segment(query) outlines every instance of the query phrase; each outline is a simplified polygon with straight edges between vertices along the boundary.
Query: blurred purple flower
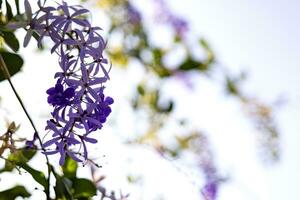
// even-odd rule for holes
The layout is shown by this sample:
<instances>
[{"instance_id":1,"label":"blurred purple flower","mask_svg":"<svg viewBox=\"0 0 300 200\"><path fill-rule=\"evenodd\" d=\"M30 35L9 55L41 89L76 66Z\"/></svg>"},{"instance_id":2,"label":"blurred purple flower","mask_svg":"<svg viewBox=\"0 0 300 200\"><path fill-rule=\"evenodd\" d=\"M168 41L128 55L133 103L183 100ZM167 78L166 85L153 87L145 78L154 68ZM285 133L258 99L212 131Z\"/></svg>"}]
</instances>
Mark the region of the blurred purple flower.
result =
<instances>
[{"instance_id":1,"label":"blurred purple flower","mask_svg":"<svg viewBox=\"0 0 300 200\"><path fill-rule=\"evenodd\" d=\"M206 183L204 187L203 187L201 191L205 199L206 200L215 200L217 196L218 187L218 183L214 182L210 182Z\"/></svg>"},{"instance_id":2,"label":"blurred purple flower","mask_svg":"<svg viewBox=\"0 0 300 200\"><path fill-rule=\"evenodd\" d=\"M169 21L171 25L174 29L177 35L182 36L188 31L188 25L187 21L183 19L173 15L170 15L169 17Z\"/></svg>"},{"instance_id":3,"label":"blurred purple flower","mask_svg":"<svg viewBox=\"0 0 300 200\"><path fill-rule=\"evenodd\" d=\"M137 25L141 23L141 21L142 17L140 12L139 12L129 1L127 5L126 9L127 7L128 19L129 23L134 24L132 25Z\"/></svg>"},{"instance_id":4,"label":"blurred purple flower","mask_svg":"<svg viewBox=\"0 0 300 200\"><path fill-rule=\"evenodd\" d=\"M154 0L157 6L157 16L159 20L159 22L162 22L168 24L173 28L175 32L178 36L183 37L188 30L188 24L186 20L173 14L167 6L166 2L163 0Z\"/></svg>"}]
</instances>

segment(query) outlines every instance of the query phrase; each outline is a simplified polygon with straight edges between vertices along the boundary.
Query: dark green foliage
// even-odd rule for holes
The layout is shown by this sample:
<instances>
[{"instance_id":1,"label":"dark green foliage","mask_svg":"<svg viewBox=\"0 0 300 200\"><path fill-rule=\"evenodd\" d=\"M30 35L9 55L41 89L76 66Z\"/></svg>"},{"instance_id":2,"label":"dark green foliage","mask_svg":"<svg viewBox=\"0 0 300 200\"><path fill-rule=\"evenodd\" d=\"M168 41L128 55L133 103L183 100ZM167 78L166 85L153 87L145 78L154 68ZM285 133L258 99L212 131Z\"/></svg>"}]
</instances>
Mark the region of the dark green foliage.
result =
<instances>
[{"instance_id":1,"label":"dark green foliage","mask_svg":"<svg viewBox=\"0 0 300 200\"><path fill-rule=\"evenodd\" d=\"M0 200L12 200L18 197L24 197L22 198L30 197L31 195L25 188L24 186L16 186L12 188L4 191L0 192Z\"/></svg>"},{"instance_id":2,"label":"dark green foliage","mask_svg":"<svg viewBox=\"0 0 300 200\"><path fill-rule=\"evenodd\" d=\"M238 90L236 82L228 77L227 76L226 83L226 89L229 94L234 95L239 95L239 90Z\"/></svg>"},{"instance_id":3,"label":"dark green foliage","mask_svg":"<svg viewBox=\"0 0 300 200\"><path fill-rule=\"evenodd\" d=\"M25 163L29 161L36 153L36 151L34 150L20 149L10 154L7 159L5 163L5 164L4 168L0 170L0 174L2 172L8 171L11 171L17 167L19 165L16 163Z\"/></svg>"},{"instance_id":4,"label":"dark green foliage","mask_svg":"<svg viewBox=\"0 0 300 200\"><path fill-rule=\"evenodd\" d=\"M54 188L56 196L56 199L60 199L64 200L69 199L90 199L94 196L96 195L97 189L94 183L91 181L87 179L74 177L73 179L66 178L65 176L56 176L56 185Z\"/></svg>"},{"instance_id":5,"label":"dark green foliage","mask_svg":"<svg viewBox=\"0 0 300 200\"><path fill-rule=\"evenodd\" d=\"M179 69L183 71L196 70L205 71L209 69L209 65L206 65L200 62L198 62L191 58L187 58L184 63L182 63L179 67Z\"/></svg>"},{"instance_id":6,"label":"dark green foliage","mask_svg":"<svg viewBox=\"0 0 300 200\"><path fill-rule=\"evenodd\" d=\"M33 157L37 152L36 150L24 148L22 149L21 150L23 155L27 160L28 161L32 159Z\"/></svg>"},{"instance_id":7,"label":"dark green foliage","mask_svg":"<svg viewBox=\"0 0 300 200\"><path fill-rule=\"evenodd\" d=\"M153 49L152 51L153 57L154 61L153 59L153 64L152 68L153 70L158 76L162 78L167 77L168 77L172 74L171 73L162 63L162 59L164 55L164 52L160 49L156 48L158 49Z\"/></svg>"},{"instance_id":8,"label":"dark green foliage","mask_svg":"<svg viewBox=\"0 0 300 200\"><path fill-rule=\"evenodd\" d=\"M36 170L31 167L27 164L30 159L36 154L36 151L33 150L21 149L14 152L9 155L6 161L5 166L0 172L7 171L11 171L17 167L24 169L27 172L32 176L34 180L40 184L45 188L47 188L47 181L43 172Z\"/></svg>"},{"instance_id":9,"label":"dark green foliage","mask_svg":"<svg viewBox=\"0 0 300 200\"><path fill-rule=\"evenodd\" d=\"M21 70L21 68L23 64L23 60L18 54L1 51L0 53L4 60L6 64L8 69L9 69L10 75L12 76ZM2 71L1 70L0 77L0 82L4 80L5 80L5 78Z\"/></svg>"},{"instance_id":10,"label":"dark green foliage","mask_svg":"<svg viewBox=\"0 0 300 200\"><path fill-rule=\"evenodd\" d=\"M64 165L62 166L63 176L61 176L55 173L56 181L56 185L54 189L55 189L56 198L59 199L65 200L66 199L89 199L94 196L96 195L96 191L97 191L95 184L91 181L87 179L79 178L76 177L76 173L78 166L77 162L72 159L68 157L67 157Z\"/></svg>"},{"instance_id":11,"label":"dark green foliage","mask_svg":"<svg viewBox=\"0 0 300 200\"><path fill-rule=\"evenodd\" d=\"M12 32L4 31L2 32L2 36L4 39L6 44L15 52L17 52L19 49L19 42L14 33Z\"/></svg>"},{"instance_id":12,"label":"dark green foliage","mask_svg":"<svg viewBox=\"0 0 300 200\"><path fill-rule=\"evenodd\" d=\"M17 162L16 164L21 167L29 173L30 173L34 180L40 184L45 188L49 187L47 185L47 181L45 176L43 172L36 170L31 167L27 164L23 162Z\"/></svg>"},{"instance_id":13,"label":"dark green foliage","mask_svg":"<svg viewBox=\"0 0 300 200\"><path fill-rule=\"evenodd\" d=\"M55 191L56 199L66 200L73 199L90 199L96 195L97 188L95 184L91 180L76 177L78 165L73 159L67 157L65 163L65 164L62 168L63 175L57 174L54 169L50 166L54 175L56 180L56 184L54 188ZM35 181L41 185L42 185L46 192L48 189L48 182L44 173L35 169L28 165L28 162L33 158L37 151L30 149L23 148L14 151L6 159L4 168L0 170L0 173L5 172L10 172L16 169L21 173L25 171L30 174ZM0 192L0 200L5 199L15 199L18 195L24 198L30 196L23 186L18 186L2 192Z\"/></svg>"},{"instance_id":14,"label":"dark green foliage","mask_svg":"<svg viewBox=\"0 0 300 200\"><path fill-rule=\"evenodd\" d=\"M70 180L70 179L64 177L58 176L56 174L56 184L54 188L56 196L56 199L66 200L73 199L71 191L72 183Z\"/></svg>"},{"instance_id":15,"label":"dark green foliage","mask_svg":"<svg viewBox=\"0 0 300 200\"><path fill-rule=\"evenodd\" d=\"M9 22L13 17L12 9L10 5L7 0L6 1L6 6L7 10L6 11L6 15Z\"/></svg>"},{"instance_id":16,"label":"dark green foliage","mask_svg":"<svg viewBox=\"0 0 300 200\"><path fill-rule=\"evenodd\" d=\"M138 93L142 96L145 95L145 90L143 86L142 85L138 85L137 88Z\"/></svg>"},{"instance_id":17,"label":"dark green foliage","mask_svg":"<svg viewBox=\"0 0 300 200\"><path fill-rule=\"evenodd\" d=\"M84 199L88 199L96 195L96 191L97 191L96 187L94 183L87 179L79 178L81 179L75 179L73 182L74 196L75 198Z\"/></svg>"}]
</instances>

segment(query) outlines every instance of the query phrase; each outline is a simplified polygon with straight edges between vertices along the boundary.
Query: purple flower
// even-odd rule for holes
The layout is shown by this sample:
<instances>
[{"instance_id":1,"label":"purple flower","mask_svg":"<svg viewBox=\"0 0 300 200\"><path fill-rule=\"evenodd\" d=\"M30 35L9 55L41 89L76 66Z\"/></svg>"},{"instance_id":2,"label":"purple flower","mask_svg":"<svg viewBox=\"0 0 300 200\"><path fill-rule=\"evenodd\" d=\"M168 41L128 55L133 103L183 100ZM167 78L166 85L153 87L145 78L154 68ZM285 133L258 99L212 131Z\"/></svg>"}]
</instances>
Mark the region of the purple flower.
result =
<instances>
[{"instance_id":1,"label":"purple flower","mask_svg":"<svg viewBox=\"0 0 300 200\"><path fill-rule=\"evenodd\" d=\"M113 98L104 96L104 84L109 78L109 74L111 67L103 56L106 43L100 34L101 28L91 26L85 15L89 14L90 11L80 6L70 6L64 1L56 7L46 6L46 2L37 1L39 10L33 13L28 0L25 0L25 9L26 21L21 23L22 27L27 27L27 33L24 40L24 47L28 44L32 35L34 32L38 34L38 47L40 47L44 38L49 38L53 43L51 49L51 53L56 53L59 57L59 62L60 70L53 76L57 79L56 86L49 88L46 92L48 95L48 103L53 106L52 118L47 121L46 130L50 133L51 137L47 137L43 143L43 148L47 148L46 154L50 155L55 154L60 154L60 160L59 162L62 166L67 155L76 161L81 162L85 162L88 158L88 152L86 143L96 143L97 140L89 136L91 132L101 129L107 118L111 112L111 104L113 104ZM27 142L28 146L34 145L34 140Z\"/></svg>"},{"instance_id":2,"label":"purple flower","mask_svg":"<svg viewBox=\"0 0 300 200\"><path fill-rule=\"evenodd\" d=\"M74 76L74 71L78 62L78 59L74 58L76 59L71 58L69 55L63 53L63 54L60 55L59 65L60 65L62 71L57 72L54 77L57 78L60 82L65 83L65 80L69 79L73 74Z\"/></svg>"},{"instance_id":3,"label":"purple flower","mask_svg":"<svg viewBox=\"0 0 300 200\"><path fill-rule=\"evenodd\" d=\"M89 10L81 8L81 6L76 6L78 7L72 6L67 6L69 5L65 2L64 1L62 5L58 6L57 10L59 10L63 11L63 15L55 16L50 17L55 20L53 21L52 25L57 27L57 29L62 30L62 35L64 36L67 32L71 25L74 23L80 26L85 27L90 27L90 23L85 19L81 19L77 17L83 14L89 13ZM72 14L70 13L73 12Z\"/></svg>"},{"instance_id":4,"label":"purple flower","mask_svg":"<svg viewBox=\"0 0 300 200\"><path fill-rule=\"evenodd\" d=\"M171 25L174 29L177 35L182 36L188 31L188 25L187 21L183 19L173 15L170 15L169 17L169 21Z\"/></svg>"},{"instance_id":5,"label":"purple flower","mask_svg":"<svg viewBox=\"0 0 300 200\"><path fill-rule=\"evenodd\" d=\"M205 198L205 200L215 200L217 196L218 188L218 183L214 182L208 182L208 184L207 182L203 188L202 188L201 192L202 194Z\"/></svg>"},{"instance_id":6,"label":"purple flower","mask_svg":"<svg viewBox=\"0 0 300 200\"><path fill-rule=\"evenodd\" d=\"M78 162L82 162L82 160L77 157L74 152L68 149L69 145L72 144L79 144L80 142L76 140L76 143L69 138L65 137L56 137L58 138L54 138L43 145L44 148L51 145L55 143L56 147L56 149L52 151L48 151L44 153L47 155L52 155L58 153L60 154L59 164L62 165L64 165L66 155L70 156L72 159Z\"/></svg>"},{"instance_id":7,"label":"purple flower","mask_svg":"<svg viewBox=\"0 0 300 200\"><path fill-rule=\"evenodd\" d=\"M101 88L100 92L99 93L101 100L96 106L92 115L92 117L101 123L101 127L97 124L90 122L88 122L88 125L91 131L94 131L100 128L102 128L102 124L106 122L107 117L109 116L111 112L111 109L110 104L111 106L114 102L114 100L110 97L109 96L105 97L103 93L104 88Z\"/></svg>"},{"instance_id":8,"label":"purple flower","mask_svg":"<svg viewBox=\"0 0 300 200\"><path fill-rule=\"evenodd\" d=\"M46 91L49 96L48 97L48 103L53 105L54 106L65 106L70 104L71 103L71 99L74 97L75 93L75 89L71 87L70 87L65 90L64 89L62 84L58 83L55 85L56 86L51 88Z\"/></svg>"},{"instance_id":9,"label":"purple flower","mask_svg":"<svg viewBox=\"0 0 300 200\"><path fill-rule=\"evenodd\" d=\"M88 135L86 134L80 137L80 138L83 145L83 155L84 159L87 159L88 155L88 153L86 145L85 141L86 142L93 143L97 143L97 140L86 136Z\"/></svg>"},{"instance_id":10,"label":"purple flower","mask_svg":"<svg viewBox=\"0 0 300 200\"><path fill-rule=\"evenodd\" d=\"M76 145L80 144L80 141L76 139L75 135L70 129L75 121L70 120L64 127L58 128L56 123L52 122L54 121L48 120L46 129L50 130L52 133L52 138L43 144L43 148L46 148L55 145L55 150L45 152L45 154L50 155L54 154L59 153L61 157L59 162L61 166L62 165L64 164L66 154L70 156L73 159L79 162L83 161L77 157L73 152L71 148Z\"/></svg>"},{"instance_id":11,"label":"purple flower","mask_svg":"<svg viewBox=\"0 0 300 200\"><path fill-rule=\"evenodd\" d=\"M156 4L157 4L158 16L159 22L162 22L170 25L174 30L177 36L183 37L184 35L188 30L188 25L187 21L182 18L175 15L171 12L167 6L165 1L163 0L155 0Z\"/></svg>"},{"instance_id":12,"label":"purple flower","mask_svg":"<svg viewBox=\"0 0 300 200\"><path fill-rule=\"evenodd\" d=\"M35 142L38 138L37 132L35 132L33 136L33 139L31 140L27 140L25 144L26 148L32 149L35 148Z\"/></svg>"},{"instance_id":13,"label":"purple flower","mask_svg":"<svg viewBox=\"0 0 300 200\"><path fill-rule=\"evenodd\" d=\"M128 2L127 6L128 18L129 23L134 24L132 25L137 25L141 23L141 18L142 18L140 13L136 8L132 6L132 4Z\"/></svg>"},{"instance_id":14,"label":"purple flower","mask_svg":"<svg viewBox=\"0 0 300 200\"><path fill-rule=\"evenodd\" d=\"M98 37L93 37L93 35L88 34L86 38L84 35L84 31L83 33L81 30L75 29L76 37L78 37L77 44L76 42L77 47L79 50L79 57L82 61L83 60L87 57L85 56L89 56L90 55L86 53L95 51L95 47L94 49L93 44L100 42Z\"/></svg>"},{"instance_id":15,"label":"purple flower","mask_svg":"<svg viewBox=\"0 0 300 200\"><path fill-rule=\"evenodd\" d=\"M8 28L13 29L21 28L25 28L27 31L23 42L23 46L26 47L30 41L33 34L35 30L41 29L42 27L39 20L37 20L37 16L33 16L32 10L28 0L25 0L24 3L25 13L26 19L25 21L13 22L8 24Z\"/></svg>"}]
</instances>

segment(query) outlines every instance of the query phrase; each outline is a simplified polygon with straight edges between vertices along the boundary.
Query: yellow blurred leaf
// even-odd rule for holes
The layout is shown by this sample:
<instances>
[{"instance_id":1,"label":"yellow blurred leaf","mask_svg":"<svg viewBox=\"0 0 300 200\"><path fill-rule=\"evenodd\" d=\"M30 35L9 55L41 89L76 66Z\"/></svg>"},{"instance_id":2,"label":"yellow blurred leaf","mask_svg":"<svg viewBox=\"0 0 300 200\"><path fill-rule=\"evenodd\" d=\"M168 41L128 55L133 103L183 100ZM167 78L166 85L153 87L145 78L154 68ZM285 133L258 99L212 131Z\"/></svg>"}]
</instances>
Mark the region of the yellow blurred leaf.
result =
<instances>
[{"instance_id":1,"label":"yellow blurred leaf","mask_svg":"<svg viewBox=\"0 0 300 200\"><path fill-rule=\"evenodd\" d=\"M119 66L123 67L127 67L128 63L128 58L124 53L122 49L123 48L116 48L110 52L110 58L112 62L113 63Z\"/></svg>"}]
</instances>

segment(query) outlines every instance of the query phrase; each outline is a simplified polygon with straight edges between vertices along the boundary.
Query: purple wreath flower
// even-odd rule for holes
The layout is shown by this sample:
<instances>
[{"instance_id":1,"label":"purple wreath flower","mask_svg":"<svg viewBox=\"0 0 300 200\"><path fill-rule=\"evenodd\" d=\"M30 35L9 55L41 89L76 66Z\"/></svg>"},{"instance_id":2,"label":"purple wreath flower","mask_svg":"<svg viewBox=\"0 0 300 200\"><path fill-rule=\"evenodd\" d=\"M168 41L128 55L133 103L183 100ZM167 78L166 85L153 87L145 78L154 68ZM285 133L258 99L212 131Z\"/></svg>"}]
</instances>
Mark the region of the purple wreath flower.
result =
<instances>
[{"instance_id":1,"label":"purple wreath flower","mask_svg":"<svg viewBox=\"0 0 300 200\"><path fill-rule=\"evenodd\" d=\"M91 12L80 6L71 6L63 1L55 7L47 6L39 0L38 5L39 9L33 13L28 0L25 0L25 6L26 20L22 27L27 26L27 33L24 40L24 46L26 46L34 32L38 34L38 47L40 47L44 38L49 38L53 43L51 49L51 53L56 53L59 57L59 62L60 70L54 76L57 80L55 86L49 88L46 92L48 95L48 103L53 106L52 118L47 121L46 129L51 136L42 143L47 155L60 154L59 164L63 166L66 155L77 161L84 162L88 159L87 143L95 143L98 141L91 137L90 133L102 128L111 112L111 106L114 102L112 98L104 95L104 84L109 78L110 64L108 69L104 66L109 63L103 56L106 43L100 34L101 28L92 26L85 16ZM29 147L33 145L34 140L27 142Z\"/></svg>"},{"instance_id":2,"label":"purple wreath flower","mask_svg":"<svg viewBox=\"0 0 300 200\"><path fill-rule=\"evenodd\" d=\"M59 83L56 83L55 87L53 87L49 89L46 91L49 96L48 97L48 103L53 105L54 106L65 106L70 104L71 103L71 99L74 98L75 93L75 89L72 87L70 87L65 90L64 89L62 84L58 82Z\"/></svg>"},{"instance_id":3,"label":"purple wreath flower","mask_svg":"<svg viewBox=\"0 0 300 200\"><path fill-rule=\"evenodd\" d=\"M157 4L158 16L159 21L170 25L178 36L183 37L186 33L188 30L188 25L187 21L182 18L175 15L170 11L165 1L163 0L155 0L156 4Z\"/></svg>"},{"instance_id":4,"label":"purple wreath flower","mask_svg":"<svg viewBox=\"0 0 300 200\"><path fill-rule=\"evenodd\" d=\"M136 25L140 24L142 19L141 13L130 3L127 4L128 20L131 24Z\"/></svg>"},{"instance_id":5,"label":"purple wreath flower","mask_svg":"<svg viewBox=\"0 0 300 200\"><path fill-rule=\"evenodd\" d=\"M63 11L63 15L50 17L54 19L53 24L53 25L57 27L57 29L62 30L62 34L65 35L72 24L73 23L83 27L89 27L90 25L90 23L85 19L81 19L77 17L83 14L89 13L89 10L85 9L80 6L70 6L65 2L63 2L61 6L60 4L57 8L58 12L59 10ZM72 14L70 13L73 12Z\"/></svg>"},{"instance_id":6,"label":"purple wreath flower","mask_svg":"<svg viewBox=\"0 0 300 200\"><path fill-rule=\"evenodd\" d=\"M31 140L26 140L25 147L31 149L35 148L35 143L38 138L37 132L35 132L33 136L33 139Z\"/></svg>"},{"instance_id":7,"label":"purple wreath flower","mask_svg":"<svg viewBox=\"0 0 300 200\"><path fill-rule=\"evenodd\" d=\"M218 188L218 183L214 182L207 182L204 186L201 191L203 196L204 196L206 200L215 200L217 196Z\"/></svg>"}]
</instances>

